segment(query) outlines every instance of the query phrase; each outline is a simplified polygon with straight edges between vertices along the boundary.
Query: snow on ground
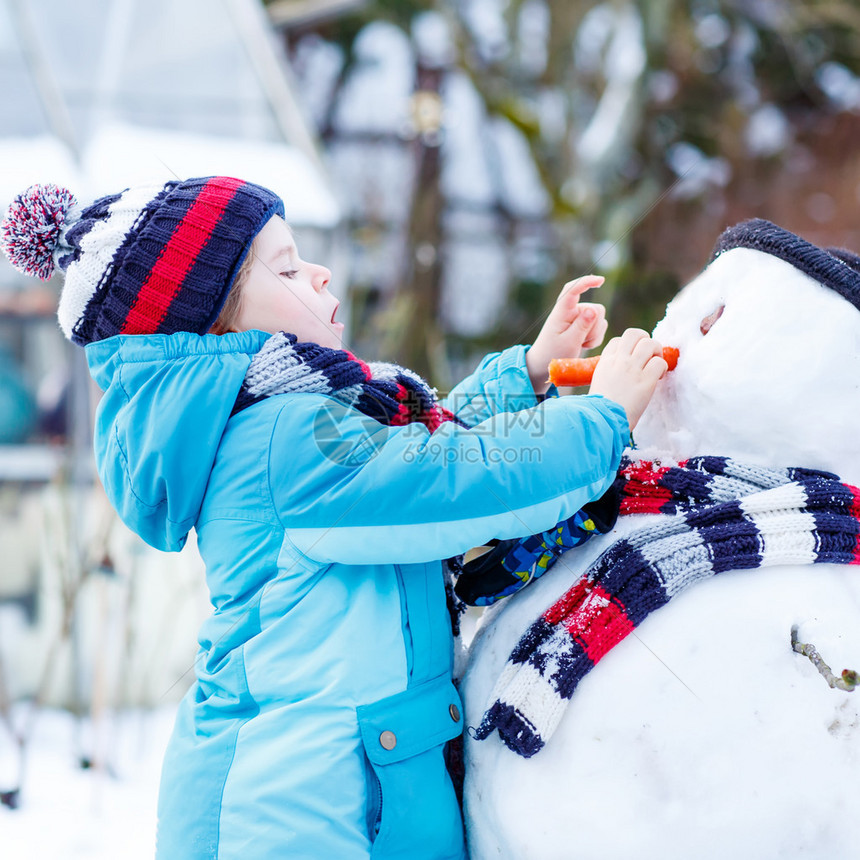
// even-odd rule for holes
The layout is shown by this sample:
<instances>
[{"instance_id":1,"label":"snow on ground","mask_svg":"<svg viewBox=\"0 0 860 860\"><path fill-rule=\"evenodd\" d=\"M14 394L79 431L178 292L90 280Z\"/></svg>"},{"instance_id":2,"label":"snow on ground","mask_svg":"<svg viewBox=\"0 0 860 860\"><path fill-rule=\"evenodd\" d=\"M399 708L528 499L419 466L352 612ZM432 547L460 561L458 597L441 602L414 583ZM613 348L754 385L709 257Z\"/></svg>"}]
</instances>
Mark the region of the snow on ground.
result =
<instances>
[{"instance_id":1,"label":"snow on ground","mask_svg":"<svg viewBox=\"0 0 860 860\"><path fill-rule=\"evenodd\" d=\"M129 711L106 718L99 731L93 733L90 726L80 724L68 711L44 710L39 714L28 751L25 779L18 810L0 806L0 855L6 860L40 860L46 858L69 860L135 860L154 857L157 792L162 758L173 724L175 708L174 704L149 711ZM4 781L0 790L9 790L9 776L14 770L9 759L11 745L6 730L0 730L0 759ZM83 769L78 762L82 754L92 754L91 736L103 748L108 767ZM19 709L14 715L20 719L23 715Z\"/></svg>"}]
</instances>

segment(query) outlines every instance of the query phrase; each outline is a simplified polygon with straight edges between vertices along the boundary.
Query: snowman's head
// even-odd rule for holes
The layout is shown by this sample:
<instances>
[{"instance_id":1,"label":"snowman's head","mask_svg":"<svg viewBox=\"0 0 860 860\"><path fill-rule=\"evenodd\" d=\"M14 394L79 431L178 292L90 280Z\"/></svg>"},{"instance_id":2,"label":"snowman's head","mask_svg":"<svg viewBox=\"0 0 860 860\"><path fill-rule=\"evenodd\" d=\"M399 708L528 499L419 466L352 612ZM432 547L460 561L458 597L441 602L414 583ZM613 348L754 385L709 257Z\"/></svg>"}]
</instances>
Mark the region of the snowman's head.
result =
<instances>
[{"instance_id":1,"label":"snowman's head","mask_svg":"<svg viewBox=\"0 0 860 860\"><path fill-rule=\"evenodd\" d=\"M860 259L847 252L821 249L768 222L756 219L733 227L721 236L711 263L669 303L665 317L655 328L654 335L661 343L681 349L678 367L664 378L634 434L638 446L662 449L678 459L699 454L731 456L771 466L804 466L832 470L851 483L860 484Z\"/></svg>"}]
</instances>

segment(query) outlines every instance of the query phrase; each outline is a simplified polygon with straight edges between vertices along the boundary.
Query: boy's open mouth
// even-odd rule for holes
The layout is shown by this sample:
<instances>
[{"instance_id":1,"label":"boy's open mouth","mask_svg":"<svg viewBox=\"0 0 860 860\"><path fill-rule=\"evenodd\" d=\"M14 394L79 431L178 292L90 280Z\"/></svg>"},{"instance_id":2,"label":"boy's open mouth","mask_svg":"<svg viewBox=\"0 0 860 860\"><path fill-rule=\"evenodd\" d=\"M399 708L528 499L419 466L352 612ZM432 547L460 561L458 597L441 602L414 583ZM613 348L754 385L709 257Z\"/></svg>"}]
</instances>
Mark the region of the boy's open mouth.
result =
<instances>
[{"instance_id":1,"label":"boy's open mouth","mask_svg":"<svg viewBox=\"0 0 860 860\"><path fill-rule=\"evenodd\" d=\"M335 307L332 313L330 321L332 323L336 323L335 316L339 307L339 302Z\"/></svg>"}]
</instances>

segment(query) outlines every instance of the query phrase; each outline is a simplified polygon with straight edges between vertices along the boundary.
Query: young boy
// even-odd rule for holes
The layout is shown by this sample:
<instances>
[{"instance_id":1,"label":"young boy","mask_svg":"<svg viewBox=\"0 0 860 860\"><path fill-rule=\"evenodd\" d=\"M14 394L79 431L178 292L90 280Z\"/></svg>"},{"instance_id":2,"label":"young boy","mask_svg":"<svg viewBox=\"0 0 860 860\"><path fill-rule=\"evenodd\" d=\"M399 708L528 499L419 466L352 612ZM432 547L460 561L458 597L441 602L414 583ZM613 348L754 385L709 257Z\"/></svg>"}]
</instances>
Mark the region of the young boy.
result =
<instances>
[{"instance_id":1,"label":"young boy","mask_svg":"<svg viewBox=\"0 0 860 860\"><path fill-rule=\"evenodd\" d=\"M449 412L420 377L394 365L363 363L344 350L327 268L301 260L276 195L258 186L221 176L127 190L80 209L68 191L37 185L20 195L3 221L3 249L20 270L47 278L56 267L66 271L58 318L66 335L85 348L91 373L104 392L95 421L96 460L107 494L125 522L153 547L178 551L194 526L215 610L200 632L196 680L181 704L163 769L159 803L158 856L163 860L201 858L465 858L462 821L443 757L444 744L463 731L462 707L452 680L451 640L441 560L487 542L546 530L601 494L612 481L628 436L666 368L658 347L644 332L629 331L608 345L588 397L536 400L550 357L569 354L603 337L602 309L577 305L582 281L562 295L532 348L517 346L488 357L449 397L458 414ZM347 459L326 456L315 428L334 410L343 442L360 453ZM532 447L538 441L542 456L514 466L486 455L493 446ZM500 422L494 416L508 409L541 410L542 439L535 440L530 422ZM370 417L373 444L364 446Z\"/></svg>"}]
</instances>

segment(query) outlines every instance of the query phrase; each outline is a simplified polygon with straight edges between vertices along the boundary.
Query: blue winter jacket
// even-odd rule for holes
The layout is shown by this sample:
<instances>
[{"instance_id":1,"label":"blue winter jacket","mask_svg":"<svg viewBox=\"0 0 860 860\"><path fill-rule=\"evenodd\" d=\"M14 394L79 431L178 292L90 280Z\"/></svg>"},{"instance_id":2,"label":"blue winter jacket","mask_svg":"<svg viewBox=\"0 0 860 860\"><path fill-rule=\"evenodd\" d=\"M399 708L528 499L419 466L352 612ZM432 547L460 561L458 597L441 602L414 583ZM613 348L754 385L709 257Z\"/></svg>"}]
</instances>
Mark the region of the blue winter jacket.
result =
<instances>
[{"instance_id":1,"label":"blue winter jacket","mask_svg":"<svg viewBox=\"0 0 860 860\"><path fill-rule=\"evenodd\" d=\"M555 398L536 405L520 345L489 357L446 401L472 425L469 430L449 422L431 435L422 424L385 427L321 394L300 393L275 396L229 416L250 360L268 336L256 331L225 335L117 336L86 347L91 373L105 393L97 413L95 446L100 477L121 518L148 543L163 550L179 550L193 526L205 564L214 612L200 630L195 682L182 701L163 767L159 801L158 856L161 860L309 858L402 858L436 860L465 857L461 815L443 759L443 746L463 730L462 706L452 680L452 643L440 560L496 537L509 538L547 529L602 493L612 480L629 432L622 408L601 397Z\"/></svg>"}]
</instances>

